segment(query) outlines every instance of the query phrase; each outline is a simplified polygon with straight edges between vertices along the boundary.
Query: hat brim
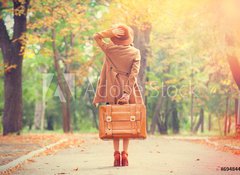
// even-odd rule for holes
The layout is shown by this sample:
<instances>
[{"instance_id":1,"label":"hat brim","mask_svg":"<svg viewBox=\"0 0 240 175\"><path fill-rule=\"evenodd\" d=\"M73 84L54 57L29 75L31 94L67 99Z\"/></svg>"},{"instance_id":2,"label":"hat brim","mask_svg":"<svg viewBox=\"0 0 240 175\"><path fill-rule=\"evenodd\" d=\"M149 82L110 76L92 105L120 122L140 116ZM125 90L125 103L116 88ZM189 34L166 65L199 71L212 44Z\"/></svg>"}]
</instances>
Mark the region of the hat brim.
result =
<instances>
[{"instance_id":1,"label":"hat brim","mask_svg":"<svg viewBox=\"0 0 240 175\"><path fill-rule=\"evenodd\" d=\"M133 39L131 36L129 37L125 40L122 40L116 37L112 37L110 38L112 42L116 45L129 45L133 43Z\"/></svg>"}]
</instances>

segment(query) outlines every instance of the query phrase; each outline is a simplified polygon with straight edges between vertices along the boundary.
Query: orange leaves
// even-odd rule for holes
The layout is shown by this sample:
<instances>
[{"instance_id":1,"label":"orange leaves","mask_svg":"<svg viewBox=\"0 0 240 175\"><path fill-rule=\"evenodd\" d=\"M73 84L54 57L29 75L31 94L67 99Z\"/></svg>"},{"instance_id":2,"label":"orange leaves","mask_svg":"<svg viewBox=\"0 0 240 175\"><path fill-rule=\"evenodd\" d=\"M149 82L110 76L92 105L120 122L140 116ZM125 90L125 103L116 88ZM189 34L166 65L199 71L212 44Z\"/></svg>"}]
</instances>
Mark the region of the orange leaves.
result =
<instances>
[{"instance_id":1,"label":"orange leaves","mask_svg":"<svg viewBox=\"0 0 240 175\"><path fill-rule=\"evenodd\" d=\"M4 70L6 74L7 73L8 73L12 71L12 69L16 69L17 65L15 64L7 66L6 66Z\"/></svg>"},{"instance_id":2,"label":"orange leaves","mask_svg":"<svg viewBox=\"0 0 240 175\"><path fill-rule=\"evenodd\" d=\"M77 85L81 85L83 83L84 79L81 77L86 77L89 73L89 69L93 64L95 60L93 59L90 60L82 64L82 66L80 67L81 68L75 71L73 71L77 77L77 82L76 80Z\"/></svg>"},{"instance_id":3,"label":"orange leaves","mask_svg":"<svg viewBox=\"0 0 240 175\"><path fill-rule=\"evenodd\" d=\"M9 0L2 0L2 5L3 7L7 7L7 1Z\"/></svg>"},{"instance_id":4,"label":"orange leaves","mask_svg":"<svg viewBox=\"0 0 240 175\"><path fill-rule=\"evenodd\" d=\"M209 146L213 147L218 150L225 152L230 152L237 155L240 155L240 141L238 137L232 136L228 136L226 137L214 137L207 139L201 139L191 140L191 142L194 142L200 144L205 144Z\"/></svg>"},{"instance_id":5,"label":"orange leaves","mask_svg":"<svg viewBox=\"0 0 240 175\"><path fill-rule=\"evenodd\" d=\"M25 48L27 43L27 38L26 33L22 33L20 37L13 40L12 42L14 43L15 42L19 42L21 45L20 51L19 55L23 55L24 53Z\"/></svg>"},{"instance_id":6,"label":"orange leaves","mask_svg":"<svg viewBox=\"0 0 240 175\"><path fill-rule=\"evenodd\" d=\"M17 68L17 65L15 64L10 65L12 64L3 65L5 64L0 64L0 68L2 67L2 69L0 69L0 74L1 73L5 72L6 73L10 73L12 70Z\"/></svg>"},{"instance_id":7,"label":"orange leaves","mask_svg":"<svg viewBox=\"0 0 240 175\"><path fill-rule=\"evenodd\" d=\"M4 69L4 65L2 64L0 64L0 77L2 73L3 75Z\"/></svg>"}]
</instances>

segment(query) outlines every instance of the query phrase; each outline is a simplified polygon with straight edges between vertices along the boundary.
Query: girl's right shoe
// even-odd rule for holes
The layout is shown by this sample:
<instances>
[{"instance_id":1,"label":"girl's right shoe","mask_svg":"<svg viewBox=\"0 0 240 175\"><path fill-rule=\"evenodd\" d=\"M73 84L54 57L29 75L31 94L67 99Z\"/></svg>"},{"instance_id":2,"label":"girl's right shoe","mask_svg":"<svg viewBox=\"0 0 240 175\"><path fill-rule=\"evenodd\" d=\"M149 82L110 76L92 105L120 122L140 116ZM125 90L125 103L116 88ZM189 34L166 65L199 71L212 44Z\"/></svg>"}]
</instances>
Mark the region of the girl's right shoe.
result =
<instances>
[{"instance_id":1,"label":"girl's right shoe","mask_svg":"<svg viewBox=\"0 0 240 175\"><path fill-rule=\"evenodd\" d=\"M120 157L120 152L119 151L115 151L114 154L114 166L121 166Z\"/></svg>"}]
</instances>

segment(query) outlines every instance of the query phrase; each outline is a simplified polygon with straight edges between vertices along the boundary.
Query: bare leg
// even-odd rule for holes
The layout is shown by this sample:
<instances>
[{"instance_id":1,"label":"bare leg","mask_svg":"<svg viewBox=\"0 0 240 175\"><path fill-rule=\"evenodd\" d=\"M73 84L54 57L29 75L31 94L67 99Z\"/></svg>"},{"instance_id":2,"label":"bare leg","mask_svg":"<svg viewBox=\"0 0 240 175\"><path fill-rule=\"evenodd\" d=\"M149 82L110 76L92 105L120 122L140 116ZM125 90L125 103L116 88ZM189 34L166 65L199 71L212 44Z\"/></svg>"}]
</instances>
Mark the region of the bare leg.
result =
<instances>
[{"instance_id":1,"label":"bare leg","mask_svg":"<svg viewBox=\"0 0 240 175\"><path fill-rule=\"evenodd\" d=\"M115 151L119 151L119 140L120 139L117 138L113 139L114 152Z\"/></svg>"},{"instance_id":2,"label":"bare leg","mask_svg":"<svg viewBox=\"0 0 240 175\"><path fill-rule=\"evenodd\" d=\"M128 138L124 138L123 141L123 152L124 150L127 154L128 152L129 139Z\"/></svg>"}]
</instances>

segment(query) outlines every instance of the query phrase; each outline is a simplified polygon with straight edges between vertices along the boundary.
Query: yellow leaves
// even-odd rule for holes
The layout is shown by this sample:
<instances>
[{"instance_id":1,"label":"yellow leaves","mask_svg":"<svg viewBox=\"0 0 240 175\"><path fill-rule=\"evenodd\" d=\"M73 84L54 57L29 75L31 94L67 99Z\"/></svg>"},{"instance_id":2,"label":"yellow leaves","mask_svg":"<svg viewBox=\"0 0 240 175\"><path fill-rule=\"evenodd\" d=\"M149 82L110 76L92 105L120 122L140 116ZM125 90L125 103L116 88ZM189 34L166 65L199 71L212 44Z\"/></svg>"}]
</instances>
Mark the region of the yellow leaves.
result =
<instances>
[{"instance_id":1,"label":"yellow leaves","mask_svg":"<svg viewBox=\"0 0 240 175\"><path fill-rule=\"evenodd\" d=\"M40 25L42 27L49 27L53 26L54 23L59 23L58 19L57 21L53 16L46 16L40 21L42 22L38 21L38 25Z\"/></svg>"},{"instance_id":2,"label":"yellow leaves","mask_svg":"<svg viewBox=\"0 0 240 175\"><path fill-rule=\"evenodd\" d=\"M73 63L73 59L65 59L67 60L63 60L64 64L69 64Z\"/></svg>"},{"instance_id":3,"label":"yellow leaves","mask_svg":"<svg viewBox=\"0 0 240 175\"><path fill-rule=\"evenodd\" d=\"M38 44L44 44L46 42L51 41L50 37L47 38L39 35L39 34L34 35L30 34L27 35L28 39L28 43L29 45Z\"/></svg>"},{"instance_id":4,"label":"yellow leaves","mask_svg":"<svg viewBox=\"0 0 240 175\"><path fill-rule=\"evenodd\" d=\"M21 5L15 9L14 10L14 15L17 16L25 15L25 7L22 5Z\"/></svg>"},{"instance_id":5,"label":"yellow leaves","mask_svg":"<svg viewBox=\"0 0 240 175\"><path fill-rule=\"evenodd\" d=\"M173 84L171 85L177 84L179 80L175 78L167 80L164 82L168 85L170 85Z\"/></svg>"},{"instance_id":6,"label":"yellow leaves","mask_svg":"<svg viewBox=\"0 0 240 175\"><path fill-rule=\"evenodd\" d=\"M26 0L17 0L19 3L24 4L26 3Z\"/></svg>"},{"instance_id":7,"label":"yellow leaves","mask_svg":"<svg viewBox=\"0 0 240 175\"><path fill-rule=\"evenodd\" d=\"M222 0L221 5L221 9L223 14L226 19L226 20L230 27L236 27L237 24L239 27L240 22L239 21L240 16L239 9L239 5L240 5L239 1L233 0Z\"/></svg>"},{"instance_id":8,"label":"yellow leaves","mask_svg":"<svg viewBox=\"0 0 240 175\"><path fill-rule=\"evenodd\" d=\"M111 3L109 9L109 13L105 13L104 16L104 20L102 24L107 25L102 27L104 28L108 27L113 24L118 23L125 23L130 24L136 26L140 29L142 30L146 30L147 28L151 27L151 23L156 20L157 16L158 16L157 13L161 8L159 1L155 0L144 0L132 1L122 0L118 0Z\"/></svg>"},{"instance_id":9,"label":"yellow leaves","mask_svg":"<svg viewBox=\"0 0 240 175\"><path fill-rule=\"evenodd\" d=\"M221 82L222 85L226 85L227 86L231 84L231 80L227 79L223 80Z\"/></svg>"},{"instance_id":10,"label":"yellow leaves","mask_svg":"<svg viewBox=\"0 0 240 175\"><path fill-rule=\"evenodd\" d=\"M217 88L218 87L214 86L210 89L210 93L213 94L217 92Z\"/></svg>"},{"instance_id":11,"label":"yellow leaves","mask_svg":"<svg viewBox=\"0 0 240 175\"><path fill-rule=\"evenodd\" d=\"M70 34L68 33L72 32L67 28L63 28L59 33L60 36L66 36Z\"/></svg>"},{"instance_id":12,"label":"yellow leaves","mask_svg":"<svg viewBox=\"0 0 240 175\"><path fill-rule=\"evenodd\" d=\"M77 77L76 82L77 85L81 85L84 81L85 80L81 77L87 77L87 75L88 75L90 71L89 70L94 63L95 61L96 60L92 59L88 61L87 61L81 65L81 66L78 70L71 72L74 73L75 73L76 77Z\"/></svg>"},{"instance_id":13,"label":"yellow leaves","mask_svg":"<svg viewBox=\"0 0 240 175\"><path fill-rule=\"evenodd\" d=\"M22 5L20 5L15 9L14 10L14 15L16 16L27 15L25 13L25 9L24 5L26 2L26 0L18 0L18 2Z\"/></svg>"},{"instance_id":14,"label":"yellow leaves","mask_svg":"<svg viewBox=\"0 0 240 175\"><path fill-rule=\"evenodd\" d=\"M48 57L50 57L48 56L52 54L52 50L45 47L41 49L40 53L44 56Z\"/></svg>"},{"instance_id":15,"label":"yellow leaves","mask_svg":"<svg viewBox=\"0 0 240 175\"><path fill-rule=\"evenodd\" d=\"M30 59L35 58L36 55L35 54L33 51L34 50L28 49L25 50L25 55L24 60L26 58Z\"/></svg>"}]
</instances>

